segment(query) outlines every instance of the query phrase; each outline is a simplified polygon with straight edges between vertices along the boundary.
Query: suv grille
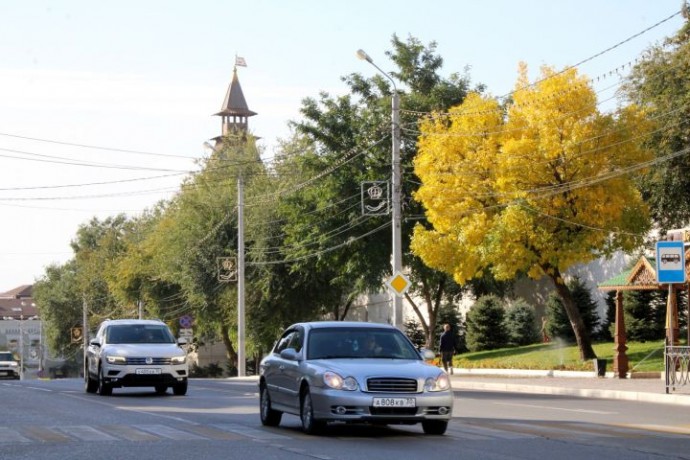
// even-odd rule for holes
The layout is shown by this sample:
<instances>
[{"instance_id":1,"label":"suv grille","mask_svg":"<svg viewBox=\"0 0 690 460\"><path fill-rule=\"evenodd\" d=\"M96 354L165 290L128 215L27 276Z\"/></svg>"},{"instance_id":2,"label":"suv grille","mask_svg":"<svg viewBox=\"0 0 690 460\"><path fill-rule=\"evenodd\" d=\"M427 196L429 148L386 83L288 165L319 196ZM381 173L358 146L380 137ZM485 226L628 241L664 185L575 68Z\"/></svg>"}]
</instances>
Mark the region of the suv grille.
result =
<instances>
[{"instance_id":1,"label":"suv grille","mask_svg":"<svg viewBox=\"0 0 690 460\"><path fill-rule=\"evenodd\" d=\"M413 379L389 378L372 378L367 380L367 385L368 391L373 392L400 393L417 393L417 381Z\"/></svg>"},{"instance_id":2,"label":"suv grille","mask_svg":"<svg viewBox=\"0 0 690 460\"><path fill-rule=\"evenodd\" d=\"M128 357L125 364L131 365L171 365L171 358L155 358L133 357ZM150 358L153 361L149 364L145 361Z\"/></svg>"}]
</instances>

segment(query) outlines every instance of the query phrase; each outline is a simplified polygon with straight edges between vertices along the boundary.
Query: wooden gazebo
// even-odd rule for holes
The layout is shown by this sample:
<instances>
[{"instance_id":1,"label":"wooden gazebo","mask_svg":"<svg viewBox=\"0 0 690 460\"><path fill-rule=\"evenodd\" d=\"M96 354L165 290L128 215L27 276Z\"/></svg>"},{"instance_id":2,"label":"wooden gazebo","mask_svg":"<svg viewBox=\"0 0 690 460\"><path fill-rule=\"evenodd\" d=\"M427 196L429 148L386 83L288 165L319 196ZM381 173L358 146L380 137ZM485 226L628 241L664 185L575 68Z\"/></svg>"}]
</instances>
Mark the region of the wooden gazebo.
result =
<instances>
[{"instance_id":1,"label":"wooden gazebo","mask_svg":"<svg viewBox=\"0 0 690 460\"><path fill-rule=\"evenodd\" d=\"M677 343L679 335L677 299L676 290L681 289L688 289L688 284L661 284L657 282L656 262L654 258L642 256L632 268L598 285L598 289L602 291L616 291L615 306L616 304L615 319L614 349L613 370L615 375L620 378L626 378L629 370L629 364L627 354L625 323L623 304L623 292L634 290L665 290L669 292L667 303L666 326L666 340L668 344ZM688 274L688 259L690 252L686 251L685 258L686 262L685 269Z\"/></svg>"}]
</instances>

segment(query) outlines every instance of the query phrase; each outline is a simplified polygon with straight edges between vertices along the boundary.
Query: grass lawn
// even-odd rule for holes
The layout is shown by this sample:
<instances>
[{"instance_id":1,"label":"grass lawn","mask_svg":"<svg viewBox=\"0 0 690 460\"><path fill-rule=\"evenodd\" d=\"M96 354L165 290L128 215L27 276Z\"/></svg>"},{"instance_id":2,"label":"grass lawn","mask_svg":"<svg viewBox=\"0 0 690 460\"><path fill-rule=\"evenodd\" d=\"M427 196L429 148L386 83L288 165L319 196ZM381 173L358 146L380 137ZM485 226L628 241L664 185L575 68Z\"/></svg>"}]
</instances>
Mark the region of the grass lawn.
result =
<instances>
[{"instance_id":1,"label":"grass lawn","mask_svg":"<svg viewBox=\"0 0 690 460\"><path fill-rule=\"evenodd\" d=\"M556 342L545 344L536 344L527 346L461 354L454 357L454 367L461 368L559 370L588 371L593 370L593 365L591 361L582 362L579 357L579 352L577 346L560 344ZM663 352L664 340L649 342L627 342L627 353L630 370L634 372L664 371ZM614 343L596 343L593 347L598 358L607 360L607 371L613 371Z\"/></svg>"}]
</instances>

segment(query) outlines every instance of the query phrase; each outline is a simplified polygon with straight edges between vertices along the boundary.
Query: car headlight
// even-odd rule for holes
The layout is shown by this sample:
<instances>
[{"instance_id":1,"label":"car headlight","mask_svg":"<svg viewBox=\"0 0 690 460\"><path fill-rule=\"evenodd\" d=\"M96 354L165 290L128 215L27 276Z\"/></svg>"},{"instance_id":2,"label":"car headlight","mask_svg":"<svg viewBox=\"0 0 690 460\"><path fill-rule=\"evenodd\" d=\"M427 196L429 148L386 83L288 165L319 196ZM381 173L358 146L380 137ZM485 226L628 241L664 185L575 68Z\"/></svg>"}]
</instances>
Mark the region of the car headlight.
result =
<instances>
[{"instance_id":1,"label":"car headlight","mask_svg":"<svg viewBox=\"0 0 690 460\"><path fill-rule=\"evenodd\" d=\"M18 363L14 362L10 362L9 365L11 367L18 367Z\"/></svg>"},{"instance_id":2,"label":"car headlight","mask_svg":"<svg viewBox=\"0 0 690 460\"><path fill-rule=\"evenodd\" d=\"M450 389L450 381L448 375L444 373L440 373L437 377L430 377L425 380L424 390L429 392L440 391L444 391Z\"/></svg>"},{"instance_id":3,"label":"car headlight","mask_svg":"<svg viewBox=\"0 0 690 460\"><path fill-rule=\"evenodd\" d=\"M324 384L330 388L342 390L353 391L358 389L358 385L356 381L353 377L348 377L344 378L334 372L328 371L324 373L323 378Z\"/></svg>"},{"instance_id":4,"label":"car headlight","mask_svg":"<svg viewBox=\"0 0 690 460\"><path fill-rule=\"evenodd\" d=\"M184 364L186 361L186 355L181 355L183 356L175 356L171 358L171 364L175 365Z\"/></svg>"},{"instance_id":5,"label":"car headlight","mask_svg":"<svg viewBox=\"0 0 690 460\"><path fill-rule=\"evenodd\" d=\"M106 359L109 364L122 365L126 364L126 358L123 356L115 356L111 355L106 357Z\"/></svg>"}]
</instances>

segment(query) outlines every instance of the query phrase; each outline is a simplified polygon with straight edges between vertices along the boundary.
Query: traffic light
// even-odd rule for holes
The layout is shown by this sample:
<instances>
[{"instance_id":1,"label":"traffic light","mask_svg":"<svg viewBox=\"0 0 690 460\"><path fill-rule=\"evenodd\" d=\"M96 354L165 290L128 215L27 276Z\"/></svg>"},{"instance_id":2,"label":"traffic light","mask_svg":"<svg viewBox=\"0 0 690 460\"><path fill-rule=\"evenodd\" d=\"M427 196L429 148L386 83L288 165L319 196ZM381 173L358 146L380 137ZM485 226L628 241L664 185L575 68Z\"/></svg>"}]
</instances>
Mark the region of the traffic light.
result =
<instances>
[{"instance_id":1,"label":"traffic light","mask_svg":"<svg viewBox=\"0 0 690 460\"><path fill-rule=\"evenodd\" d=\"M83 334L82 327L78 326L76 327L72 327L71 330L71 342L74 343L78 343L82 341L83 339Z\"/></svg>"}]
</instances>

